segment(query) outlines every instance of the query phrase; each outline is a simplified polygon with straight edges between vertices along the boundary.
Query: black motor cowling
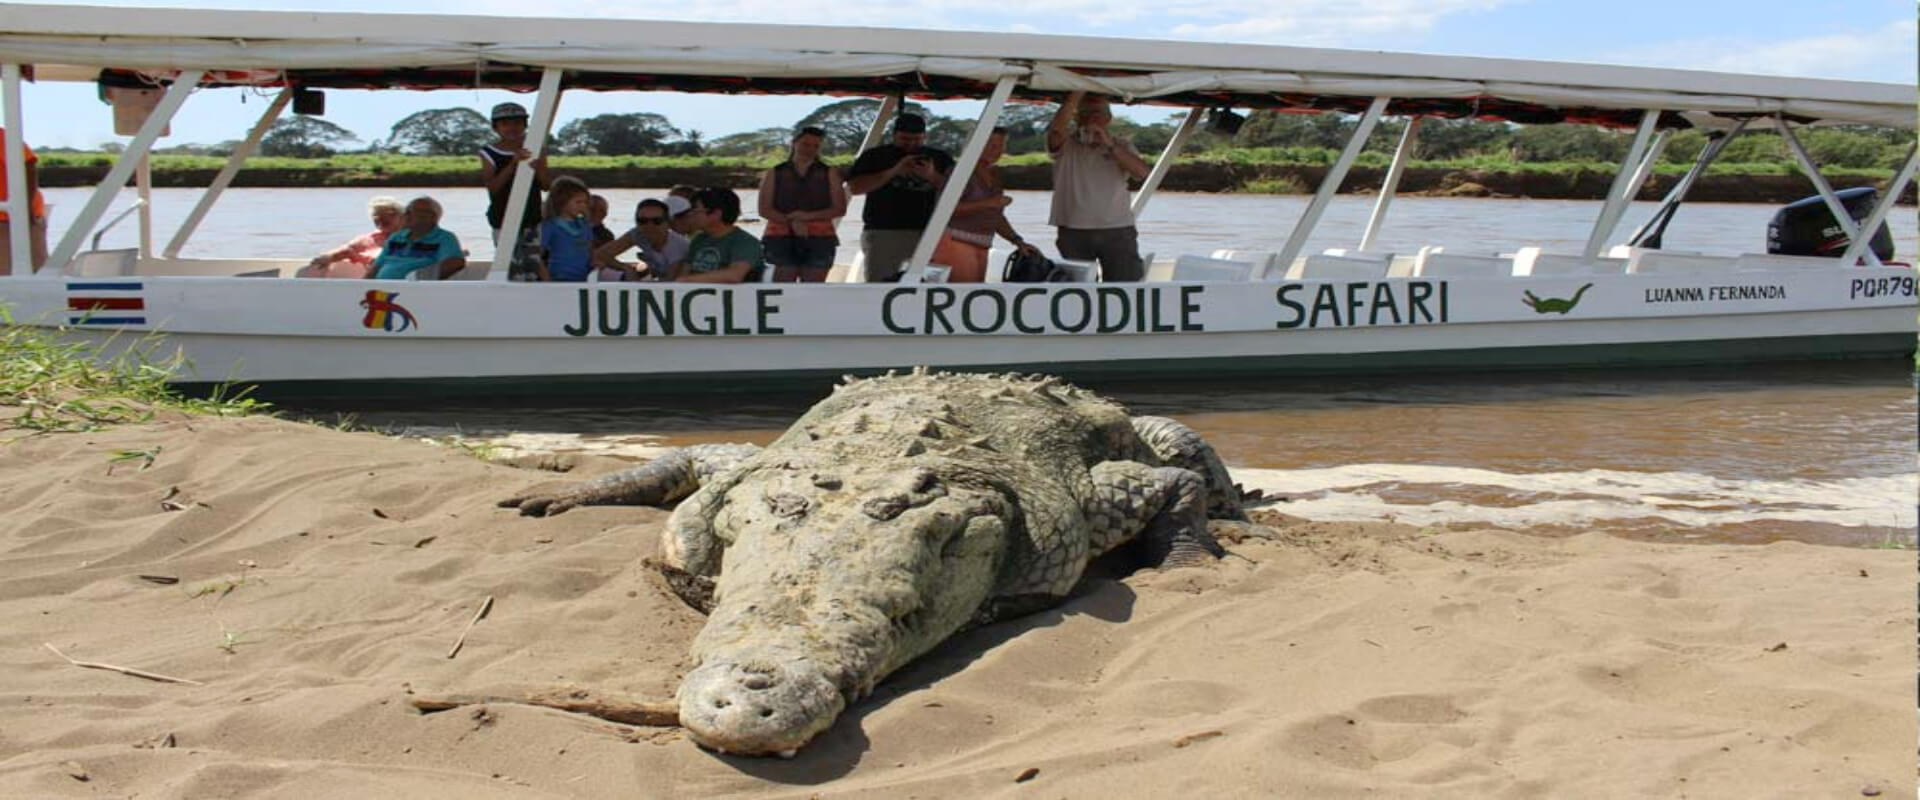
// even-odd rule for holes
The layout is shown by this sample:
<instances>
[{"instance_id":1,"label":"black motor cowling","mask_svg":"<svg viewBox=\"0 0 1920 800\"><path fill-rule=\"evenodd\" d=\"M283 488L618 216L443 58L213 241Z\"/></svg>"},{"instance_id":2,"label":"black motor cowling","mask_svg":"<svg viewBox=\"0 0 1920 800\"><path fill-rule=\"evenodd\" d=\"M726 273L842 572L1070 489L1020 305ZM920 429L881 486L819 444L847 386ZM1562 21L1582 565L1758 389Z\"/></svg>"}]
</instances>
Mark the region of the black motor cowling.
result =
<instances>
[{"instance_id":1,"label":"black motor cowling","mask_svg":"<svg viewBox=\"0 0 1920 800\"><path fill-rule=\"evenodd\" d=\"M1792 203L1780 209L1769 222L1767 236L1767 253L1772 254L1837 258L1843 255L1850 241L1821 197L1816 195ZM1871 212L1877 201L1878 193L1874 187L1857 187L1834 192L1856 224L1862 222ZM1884 221L1872 235L1870 246L1874 255L1883 261L1891 259L1894 253L1893 240Z\"/></svg>"}]
</instances>

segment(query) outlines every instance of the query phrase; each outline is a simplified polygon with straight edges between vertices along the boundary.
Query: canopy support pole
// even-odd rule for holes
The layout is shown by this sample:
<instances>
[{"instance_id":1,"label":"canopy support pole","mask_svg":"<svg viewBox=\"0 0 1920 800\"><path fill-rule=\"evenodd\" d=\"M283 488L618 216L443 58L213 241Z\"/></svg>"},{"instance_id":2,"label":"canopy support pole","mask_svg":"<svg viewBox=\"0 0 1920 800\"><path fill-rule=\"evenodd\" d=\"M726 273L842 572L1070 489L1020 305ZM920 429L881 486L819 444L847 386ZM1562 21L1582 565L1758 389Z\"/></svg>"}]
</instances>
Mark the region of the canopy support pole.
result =
<instances>
[{"instance_id":1,"label":"canopy support pole","mask_svg":"<svg viewBox=\"0 0 1920 800\"><path fill-rule=\"evenodd\" d=\"M1373 99L1342 152L1321 182L1318 190L1301 218L1296 224L1270 269L1289 270L1333 197L1337 192L1352 164L1362 149L1389 102L1390 97L1378 96Z\"/></svg>"},{"instance_id":2,"label":"canopy support pole","mask_svg":"<svg viewBox=\"0 0 1920 800\"><path fill-rule=\"evenodd\" d=\"M136 168L135 181L138 200L137 204L139 232L138 252L140 259L150 259L152 255L152 233L151 196L152 182L151 155L143 153Z\"/></svg>"},{"instance_id":3,"label":"canopy support pole","mask_svg":"<svg viewBox=\"0 0 1920 800\"><path fill-rule=\"evenodd\" d=\"M1775 122L1790 150L1813 184L1834 217L1836 223L1852 242L1861 239L1859 226L1849 213L1787 122L1783 117L1776 115ZM1870 266L1882 266L1875 254L1869 249L1861 253Z\"/></svg>"},{"instance_id":4,"label":"canopy support pole","mask_svg":"<svg viewBox=\"0 0 1920 800\"><path fill-rule=\"evenodd\" d=\"M24 276L32 273L30 229L31 199L27 194L24 156L25 140L22 128L21 67L15 63L0 64L0 80L3 84L5 141L4 156L7 195L6 206L10 239L11 276Z\"/></svg>"},{"instance_id":5,"label":"canopy support pole","mask_svg":"<svg viewBox=\"0 0 1920 800\"><path fill-rule=\"evenodd\" d=\"M1357 251L1362 253L1370 251L1383 224L1407 163L1411 160L1418 138L1418 132L1425 117L1410 117L1396 150L1393 160L1385 177Z\"/></svg>"},{"instance_id":6,"label":"canopy support pole","mask_svg":"<svg viewBox=\"0 0 1920 800\"><path fill-rule=\"evenodd\" d=\"M1197 107L1190 110L1186 118L1173 135L1132 200L1131 213L1136 221L1140 218L1148 203L1172 165L1184 144L1196 127L1205 109Z\"/></svg>"},{"instance_id":7,"label":"canopy support pole","mask_svg":"<svg viewBox=\"0 0 1920 800\"><path fill-rule=\"evenodd\" d=\"M1625 199L1630 203L1645 185L1669 140L1670 130L1658 130L1655 135L1644 156L1640 161L1629 181ZM1610 229L1609 237L1613 234Z\"/></svg>"},{"instance_id":8,"label":"canopy support pole","mask_svg":"<svg viewBox=\"0 0 1920 800\"><path fill-rule=\"evenodd\" d=\"M1711 133L1695 162L1663 199L1656 210L1628 239L1628 246L1658 249L1664 229L1696 180L1718 156L1721 152L1750 122L1752 118L1741 118L1728 131Z\"/></svg>"},{"instance_id":9,"label":"canopy support pole","mask_svg":"<svg viewBox=\"0 0 1920 800\"><path fill-rule=\"evenodd\" d=\"M205 75L205 70L182 70L174 79L162 98L97 187L49 258L46 272L51 275L61 274L118 193L124 187L139 161L146 157L154 143Z\"/></svg>"},{"instance_id":10,"label":"canopy support pole","mask_svg":"<svg viewBox=\"0 0 1920 800\"><path fill-rule=\"evenodd\" d=\"M1614 179L1582 254L1588 258L1598 257L1616 227L1635 191L1632 177L1646 152L1661 115L1661 109L1646 109L1633 140Z\"/></svg>"},{"instance_id":11,"label":"canopy support pole","mask_svg":"<svg viewBox=\"0 0 1920 800\"><path fill-rule=\"evenodd\" d=\"M177 258L179 253L224 191L228 188L243 164L257 149L264 136L289 103L292 96L291 87L282 90L269 104L241 144L231 153L226 164L214 179L162 252L163 257L169 259Z\"/></svg>"},{"instance_id":12,"label":"canopy support pole","mask_svg":"<svg viewBox=\"0 0 1920 800\"><path fill-rule=\"evenodd\" d=\"M935 208L917 243L912 256L902 273L920 274L930 258L948 224L969 179L1019 76L1007 75L1000 79L983 109L939 195Z\"/></svg>"},{"instance_id":13,"label":"canopy support pole","mask_svg":"<svg viewBox=\"0 0 1920 800\"><path fill-rule=\"evenodd\" d=\"M1920 150L1910 146L1904 165L1889 185L1886 193L1881 197L1861 228L1861 232L1852 236L1848 247L1841 257L1841 265L1852 266L1865 254L1872 255L1870 247L1872 236L1879 229L1920 166Z\"/></svg>"},{"instance_id":14,"label":"canopy support pole","mask_svg":"<svg viewBox=\"0 0 1920 800\"><path fill-rule=\"evenodd\" d=\"M902 104L901 95L887 95L882 99L874 120L861 143L858 151L855 155L855 161L867 151L880 144L887 126L892 120Z\"/></svg>"},{"instance_id":15,"label":"canopy support pole","mask_svg":"<svg viewBox=\"0 0 1920 800\"><path fill-rule=\"evenodd\" d=\"M535 178L534 171L529 161L519 161L516 167L500 229L494 232L496 237L493 260L488 276L488 280L505 280L519 240L520 226ZM563 69L548 66L543 72L533 113L529 123L526 145L533 158L541 157L557 107Z\"/></svg>"}]
</instances>

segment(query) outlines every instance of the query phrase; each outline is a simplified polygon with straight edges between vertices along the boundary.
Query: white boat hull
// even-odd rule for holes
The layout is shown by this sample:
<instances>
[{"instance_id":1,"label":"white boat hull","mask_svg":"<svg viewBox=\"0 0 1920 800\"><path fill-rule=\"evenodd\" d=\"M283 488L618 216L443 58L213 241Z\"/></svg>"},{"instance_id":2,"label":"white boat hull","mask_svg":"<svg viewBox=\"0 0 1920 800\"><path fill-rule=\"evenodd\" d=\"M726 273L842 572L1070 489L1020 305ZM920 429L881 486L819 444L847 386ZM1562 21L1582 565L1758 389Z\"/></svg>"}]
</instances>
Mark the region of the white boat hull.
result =
<instances>
[{"instance_id":1,"label":"white boat hull","mask_svg":"<svg viewBox=\"0 0 1920 800\"><path fill-rule=\"evenodd\" d=\"M157 345L155 356L183 354L182 383L255 382L284 393L549 389L555 384L677 392L732 388L772 380L926 365L958 369L1021 368L1079 375L1310 373L1466 368L1487 369L1816 358L1893 357L1912 352L1916 326L1913 273L1903 268L1832 268L1680 275L1625 275L1546 278L1389 278L1343 281L1010 285L745 285L712 289L670 284L529 285L479 282L383 282L168 276L12 280L0 283L0 299L21 324L60 326L117 350L140 343Z\"/></svg>"}]
</instances>

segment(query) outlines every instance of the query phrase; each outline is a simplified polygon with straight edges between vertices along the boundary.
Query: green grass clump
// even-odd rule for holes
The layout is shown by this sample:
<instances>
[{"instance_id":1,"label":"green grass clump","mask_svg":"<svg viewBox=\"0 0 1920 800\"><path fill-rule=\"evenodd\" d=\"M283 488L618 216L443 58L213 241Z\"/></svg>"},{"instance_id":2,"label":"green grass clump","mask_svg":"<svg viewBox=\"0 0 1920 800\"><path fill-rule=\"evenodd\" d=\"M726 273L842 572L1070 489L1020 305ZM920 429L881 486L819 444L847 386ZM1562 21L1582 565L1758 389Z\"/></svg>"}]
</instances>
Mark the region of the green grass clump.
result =
<instances>
[{"instance_id":1,"label":"green grass clump","mask_svg":"<svg viewBox=\"0 0 1920 800\"><path fill-rule=\"evenodd\" d=\"M64 328L47 328L15 324L5 309L0 309L0 430L42 433L94 431L110 425L147 421L161 410L220 416L239 416L264 412L268 404L219 388L205 397L189 397L176 392L167 382L182 363L182 357L155 358L158 340L141 343L103 360L93 344L59 338Z\"/></svg>"}]
</instances>

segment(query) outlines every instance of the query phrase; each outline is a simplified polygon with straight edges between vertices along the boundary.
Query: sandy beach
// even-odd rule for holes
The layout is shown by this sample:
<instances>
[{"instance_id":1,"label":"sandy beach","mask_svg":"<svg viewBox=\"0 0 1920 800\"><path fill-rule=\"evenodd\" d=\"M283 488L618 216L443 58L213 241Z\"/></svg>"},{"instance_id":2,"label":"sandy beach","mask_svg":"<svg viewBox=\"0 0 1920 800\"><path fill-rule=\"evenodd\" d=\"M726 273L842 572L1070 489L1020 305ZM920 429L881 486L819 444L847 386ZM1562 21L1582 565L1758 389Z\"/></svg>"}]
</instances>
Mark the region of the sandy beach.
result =
<instances>
[{"instance_id":1,"label":"sandy beach","mask_svg":"<svg viewBox=\"0 0 1920 800\"><path fill-rule=\"evenodd\" d=\"M570 687L637 699L670 700L701 620L639 563L655 551L662 510L588 507L551 519L525 519L493 502L541 482L576 479L623 466L612 458L581 458L568 473L484 461L455 448L262 418L173 417L97 432L18 438L0 452L0 750L0 796L190 798L877 797L1853 797L1915 791L1915 556L1910 549L1644 544L1595 532L1561 539L1513 531L1440 531L1383 523L1318 523L1268 511L1276 539L1239 542L1217 567L1093 579L1064 607L967 633L891 678L794 760L734 759L701 751L674 728L630 727L534 706L496 703L422 715L409 700L438 692L502 694ZM197 681L172 684L68 663L79 659ZM494 601L453 658L447 655L486 597Z\"/></svg>"}]
</instances>

